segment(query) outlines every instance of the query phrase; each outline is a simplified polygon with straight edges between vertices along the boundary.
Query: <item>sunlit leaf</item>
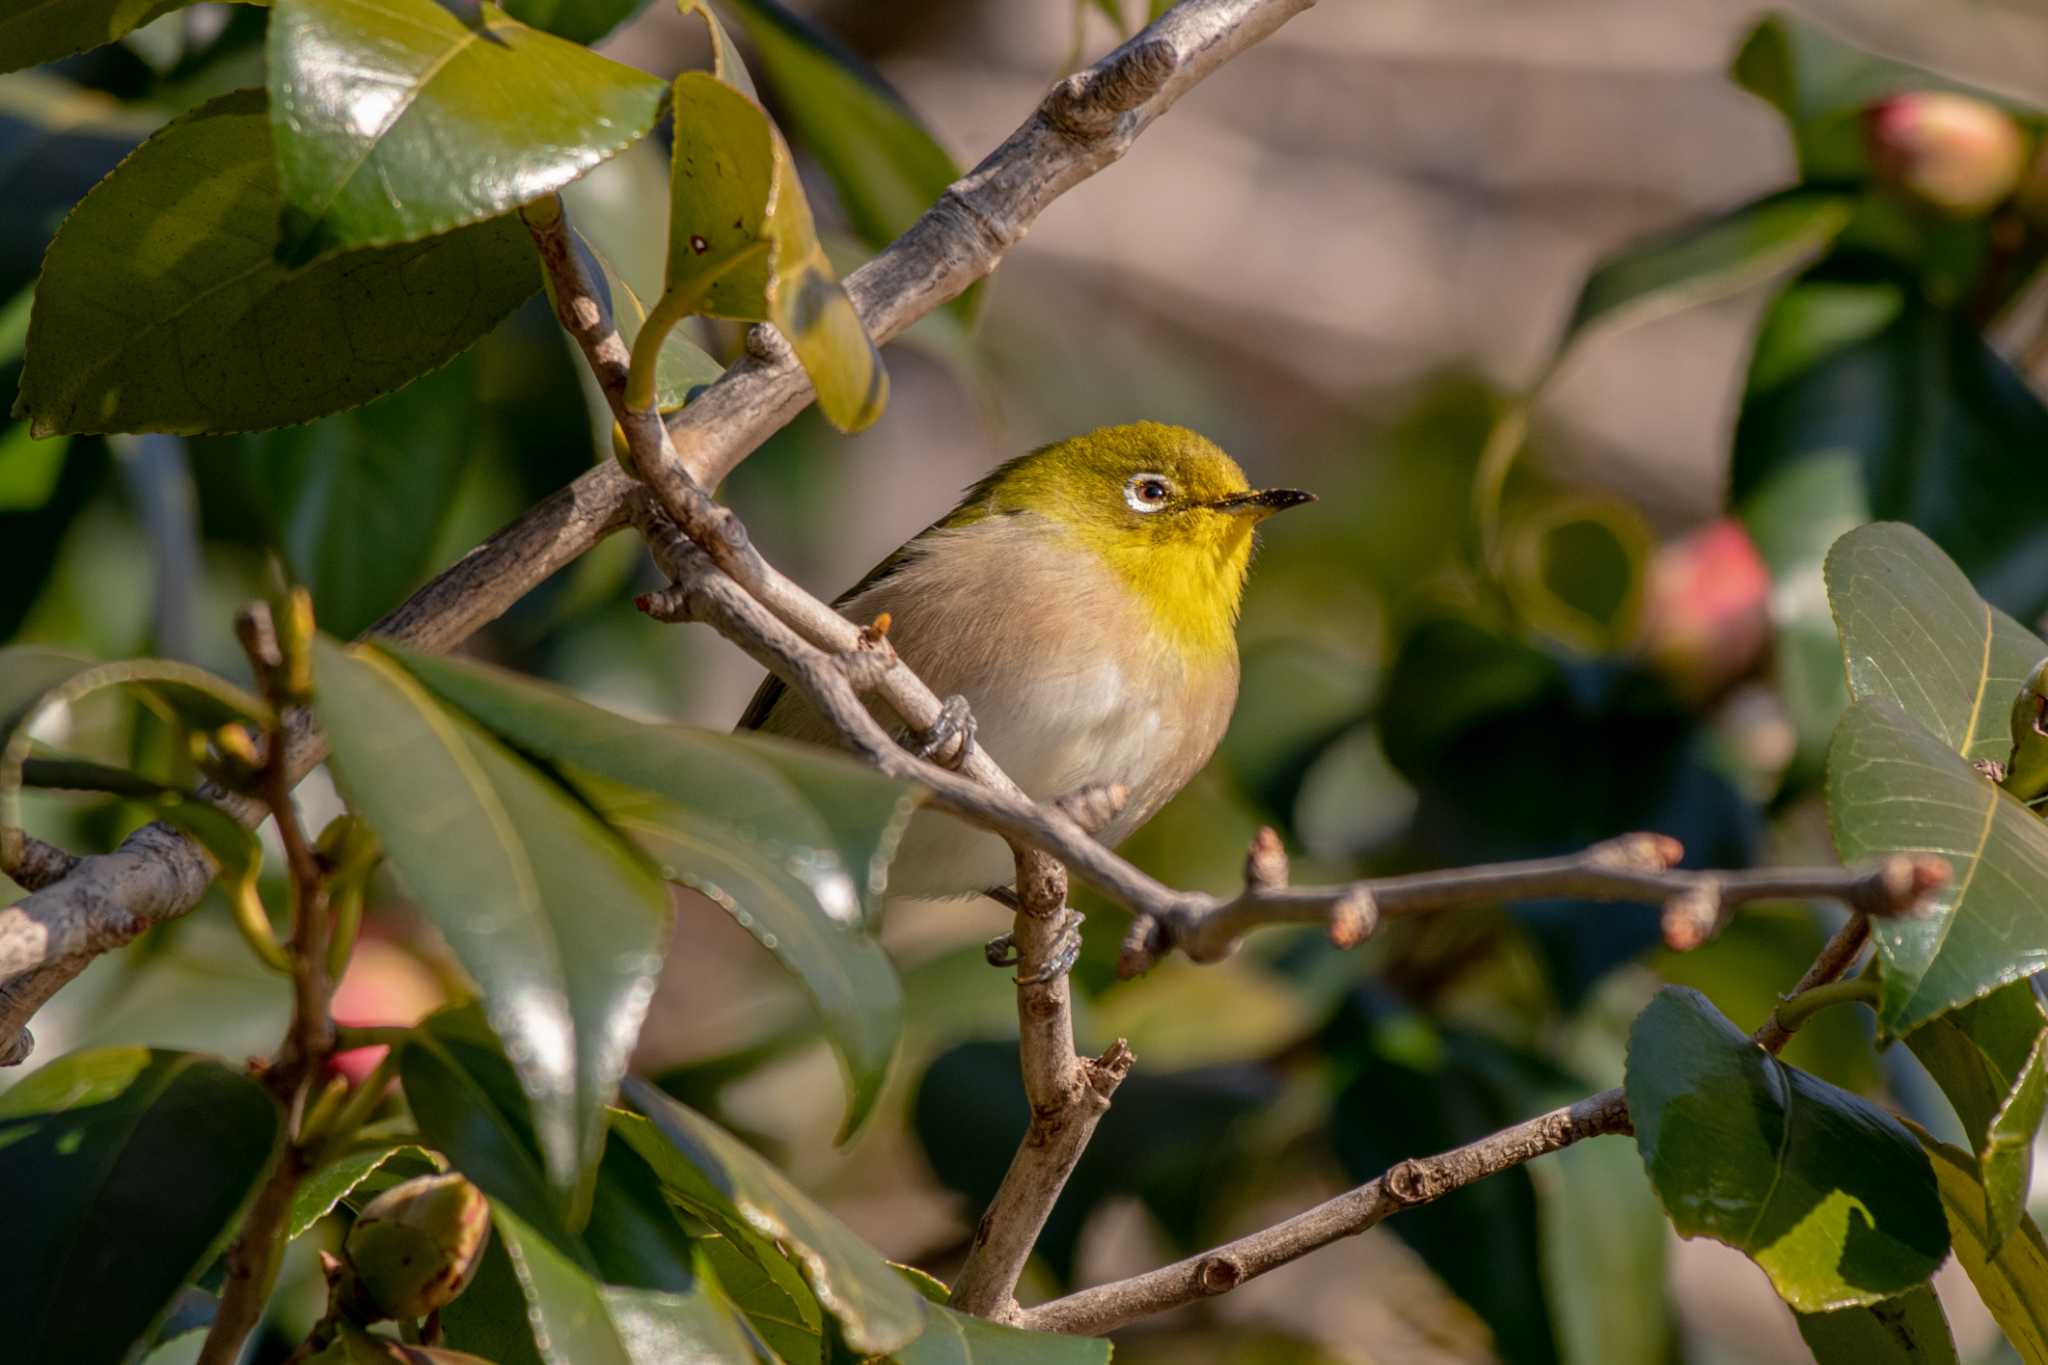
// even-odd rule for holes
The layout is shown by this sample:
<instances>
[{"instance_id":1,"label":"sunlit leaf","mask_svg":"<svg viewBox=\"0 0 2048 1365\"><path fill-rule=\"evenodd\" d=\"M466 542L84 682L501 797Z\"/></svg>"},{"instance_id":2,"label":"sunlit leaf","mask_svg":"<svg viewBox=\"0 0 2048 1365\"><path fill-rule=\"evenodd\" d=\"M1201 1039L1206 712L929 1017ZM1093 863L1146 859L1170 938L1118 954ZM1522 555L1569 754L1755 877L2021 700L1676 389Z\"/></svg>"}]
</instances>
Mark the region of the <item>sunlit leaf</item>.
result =
<instances>
[{"instance_id":1,"label":"sunlit leaf","mask_svg":"<svg viewBox=\"0 0 2048 1365\"><path fill-rule=\"evenodd\" d=\"M1785 1065L1758 1046L1694 990L1666 986L1636 1020L1629 1041L1625 1092L1645 1167L1677 1231L1685 1237L1707 1236L1743 1251L1762 1267L1785 1302L1803 1313L1877 1302L1926 1280L1948 1255L1948 1234L1932 1175L1915 1139L1893 1117L1868 1102Z\"/></svg>"},{"instance_id":2,"label":"sunlit leaf","mask_svg":"<svg viewBox=\"0 0 2048 1365\"><path fill-rule=\"evenodd\" d=\"M753 1232L780 1245L796 1263L822 1307L832 1315L848 1345L863 1353L899 1350L923 1331L928 1318L922 1295L900 1278L880 1255L791 1184L779 1171L718 1127L642 1082L628 1081L628 1095L645 1116L615 1115L615 1131L650 1163L673 1198L688 1208L701 1207L716 1215L736 1218Z\"/></svg>"},{"instance_id":3,"label":"sunlit leaf","mask_svg":"<svg viewBox=\"0 0 2048 1365\"><path fill-rule=\"evenodd\" d=\"M670 245L663 300L654 311L668 322L698 312L726 318L773 322L792 346L815 387L821 412L841 430L858 430L877 419L887 399L887 378L879 354L825 257L788 148L760 105L707 72L684 72L674 84L676 135L671 179Z\"/></svg>"},{"instance_id":4,"label":"sunlit leaf","mask_svg":"<svg viewBox=\"0 0 2048 1365\"><path fill-rule=\"evenodd\" d=\"M724 369L717 359L695 343L680 326L665 335L657 362L654 402L657 412L668 413L682 408L698 389L718 380ZM597 285L600 302L623 341L630 349L648 317L646 306L612 264L579 233L574 233L574 246L585 258L586 268Z\"/></svg>"},{"instance_id":5,"label":"sunlit leaf","mask_svg":"<svg viewBox=\"0 0 2048 1365\"><path fill-rule=\"evenodd\" d=\"M0 1150L9 1189L6 1237L0 1237L0 1322L7 1323L7 1358L30 1365L122 1360L136 1341L146 1340L178 1290L222 1249L269 1166L283 1131L281 1112L260 1083L212 1058L132 1047L71 1054L52 1062L0 1097Z\"/></svg>"},{"instance_id":6,"label":"sunlit leaf","mask_svg":"<svg viewBox=\"0 0 2048 1365\"><path fill-rule=\"evenodd\" d=\"M1988 1197L1976 1180L1971 1155L1921 1134L1935 1173L1958 1260L2019 1358L2028 1365L2048 1365L2048 1241L2031 1217L2023 1217L2016 1230L1993 1251L1983 1219Z\"/></svg>"},{"instance_id":7,"label":"sunlit leaf","mask_svg":"<svg viewBox=\"0 0 2048 1365\"><path fill-rule=\"evenodd\" d=\"M557 190L650 131L666 93L661 80L514 21L489 2L470 14L427 0L277 0L268 30L268 82L279 172L284 193L283 250L295 262L340 249L417 241L490 219Z\"/></svg>"},{"instance_id":8,"label":"sunlit leaf","mask_svg":"<svg viewBox=\"0 0 2048 1365\"><path fill-rule=\"evenodd\" d=\"M115 41L161 16L191 4L196 0L13 0L0 15L0 72L13 71L45 63Z\"/></svg>"},{"instance_id":9,"label":"sunlit leaf","mask_svg":"<svg viewBox=\"0 0 2048 1365\"><path fill-rule=\"evenodd\" d=\"M315 1170L304 1178L294 1196L287 1234L292 1240L302 1236L337 1207L387 1163L401 1156L427 1157L425 1150L411 1143L382 1143L347 1152Z\"/></svg>"},{"instance_id":10,"label":"sunlit leaf","mask_svg":"<svg viewBox=\"0 0 2048 1365\"><path fill-rule=\"evenodd\" d=\"M537 265L525 230L512 218L469 227L420 244L347 254L295 272L275 260L273 227L283 206L264 92L248 89L222 96L164 127L79 203L50 247L34 310L19 404L39 434L91 431L231 432L290 424L361 404L451 360L538 288Z\"/></svg>"}]
</instances>

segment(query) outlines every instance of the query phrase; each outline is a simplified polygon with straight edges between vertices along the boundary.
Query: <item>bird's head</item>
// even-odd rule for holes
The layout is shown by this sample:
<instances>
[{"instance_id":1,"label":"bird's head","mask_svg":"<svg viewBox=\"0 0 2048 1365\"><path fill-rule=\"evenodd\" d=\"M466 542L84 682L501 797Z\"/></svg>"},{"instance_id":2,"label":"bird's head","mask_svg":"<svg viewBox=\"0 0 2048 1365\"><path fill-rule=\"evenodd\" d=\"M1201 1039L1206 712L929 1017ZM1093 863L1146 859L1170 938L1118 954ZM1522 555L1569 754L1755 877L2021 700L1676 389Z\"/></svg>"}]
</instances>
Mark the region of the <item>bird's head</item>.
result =
<instances>
[{"instance_id":1,"label":"bird's head","mask_svg":"<svg viewBox=\"0 0 2048 1365\"><path fill-rule=\"evenodd\" d=\"M970 493L954 524L1029 513L1105 560L1154 611L1162 626L1184 647L1196 651L1233 648L1234 627L1257 524L1275 512L1314 500L1312 494L1292 489L1252 490L1239 466L1211 441L1188 429L1149 421L1103 428L1043 447L1001 466Z\"/></svg>"}]
</instances>

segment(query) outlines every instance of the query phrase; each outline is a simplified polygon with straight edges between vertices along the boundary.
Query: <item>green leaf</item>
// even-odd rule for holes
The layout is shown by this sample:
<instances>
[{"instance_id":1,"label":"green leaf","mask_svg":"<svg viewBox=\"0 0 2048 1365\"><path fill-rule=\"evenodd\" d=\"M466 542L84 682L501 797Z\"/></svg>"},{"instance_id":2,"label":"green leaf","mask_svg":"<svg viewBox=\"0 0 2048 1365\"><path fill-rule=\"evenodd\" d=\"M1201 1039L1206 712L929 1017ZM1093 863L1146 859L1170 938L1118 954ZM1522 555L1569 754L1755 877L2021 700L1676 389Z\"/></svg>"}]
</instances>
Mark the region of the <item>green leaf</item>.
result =
<instances>
[{"instance_id":1,"label":"green leaf","mask_svg":"<svg viewBox=\"0 0 2048 1365\"><path fill-rule=\"evenodd\" d=\"M653 1167L672 1197L685 1207L736 1219L754 1233L777 1244L793 1259L823 1309L834 1317L847 1344L859 1353L886 1353L910 1344L924 1328L928 1317L922 1296L893 1271L886 1260L796 1188L772 1166L721 1129L643 1082L628 1080L628 1095L645 1116L615 1115L615 1130Z\"/></svg>"},{"instance_id":2,"label":"green leaf","mask_svg":"<svg viewBox=\"0 0 2048 1365\"><path fill-rule=\"evenodd\" d=\"M669 919L667 896L649 867L576 799L469 722L442 709L393 659L370 648L347 651L323 637L315 646L317 715L332 744L338 784L352 806L380 836L393 865L483 991L484 1009L528 1095L548 1176L576 1222L603 1142L603 1110L622 1075L658 970Z\"/></svg>"},{"instance_id":3,"label":"green leaf","mask_svg":"<svg viewBox=\"0 0 2048 1365\"><path fill-rule=\"evenodd\" d=\"M266 38L271 119L284 198L283 252L298 263L332 251L417 241L488 220L556 191L650 132L667 92L661 80L514 21L489 2L467 16L430 0L277 0Z\"/></svg>"},{"instance_id":4,"label":"green leaf","mask_svg":"<svg viewBox=\"0 0 2048 1365\"><path fill-rule=\"evenodd\" d=\"M539 1358L549 1365L637 1365L618 1334L598 1283L550 1241L505 1206L493 1201L493 1226L507 1253L526 1306L526 1317Z\"/></svg>"},{"instance_id":5,"label":"green leaf","mask_svg":"<svg viewBox=\"0 0 2048 1365\"><path fill-rule=\"evenodd\" d=\"M479 366L466 356L446 368L374 403L306 425L233 439L231 447L214 453L237 459L269 540L279 551L292 578L312 592L322 627L340 638L360 634L420 582L477 447Z\"/></svg>"},{"instance_id":6,"label":"green leaf","mask_svg":"<svg viewBox=\"0 0 2048 1365\"><path fill-rule=\"evenodd\" d=\"M1899 523L1864 526L1840 538L1828 555L1825 568L1828 597L1838 631L1852 697L1891 702L1965 759L2006 759L2011 749L2009 706L2035 664L2048 652L2048 644L1979 596L1964 573L1922 531Z\"/></svg>"},{"instance_id":7,"label":"green leaf","mask_svg":"<svg viewBox=\"0 0 2048 1365\"><path fill-rule=\"evenodd\" d=\"M419 1146L409 1143L383 1143L346 1153L307 1175L295 1192L288 1228L288 1237L294 1240L302 1236L387 1163L398 1157L408 1155L426 1159L428 1154Z\"/></svg>"},{"instance_id":8,"label":"green leaf","mask_svg":"<svg viewBox=\"0 0 2048 1365\"><path fill-rule=\"evenodd\" d=\"M1957 1365L1957 1352L1941 1303L1929 1286L1920 1284L1903 1295L1866 1306L1855 1306L1824 1313L1796 1315L1799 1330L1819 1365Z\"/></svg>"},{"instance_id":9,"label":"green leaf","mask_svg":"<svg viewBox=\"0 0 2048 1365\"><path fill-rule=\"evenodd\" d=\"M2031 981L2020 981L2000 988L1911 1032L1905 1040L1950 1100L1968 1136L1987 1201L1985 1220L1990 1245L1994 1252L2025 1216L2032 1175L2034 1140L2048 1106L2048 1017Z\"/></svg>"},{"instance_id":10,"label":"green leaf","mask_svg":"<svg viewBox=\"0 0 2048 1365\"><path fill-rule=\"evenodd\" d=\"M559 768L613 826L637 843L669 879L694 887L722 906L795 974L812 996L849 1078L849 1110L843 1131L850 1134L874 1104L901 1030L902 994L891 963L867 928L892 853L918 797L911 789L841 756L759 735L735 736L637 723L504 671L409 651L397 655L430 690L515 746Z\"/></svg>"},{"instance_id":11,"label":"green leaf","mask_svg":"<svg viewBox=\"0 0 2048 1365\"><path fill-rule=\"evenodd\" d=\"M25 1364L123 1360L135 1343L147 1340L182 1284L200 1272L222 1248L269 1167L283 1132L280 1111L262 1086L237 1070L206 1057L131 1047L77 1053L55 1060L0 1096L0 1151L10 1192L6 1236L0 1239L0 1320L8 1324L8 1358Z\"/></svg>"},{"instance_id":12,"label":"green leaf","mask_svg":"<svg viewBox=\"0 0 2048 1365\"><path fill-rule=\"evenodd\" d=\"M505 0L503 7L514 19L576 43L593 44L645 7L647 0Z\"/></svg>"},{"instance_id":13,"label":"green leaf","mask_svg":"<svg viewBox=\"0 0 2048 1365\"><path fill-rule=\"evenodd\" d=\"M599 1292L632 1365L707 1365L748 1360L753 1354L748 1336L729 1310L706 1286L690 1294L606 1286Z\"/></svg>"},{"instance_id":14,"label":"green leaf","mask_svg":"<svg viewBox=\"0 0 2048 1365\"><path fill-rule=\"evenodd\" d=\"M1748 395L1738 421L1731 470L1731 499L1740 506L1767 484L1812 461L1851 462L1866 499L1867 516L1910 522L1941 546L1986 598L2025 618L2048 605L2048 582L2038 568L2048 558L2048 523L2012 512L2038 500L2039 469L2026 452L2048 447L2048 412L2026 383L1961 316L1909 298L1883 329L1836 349L1770 389Z\"/></svg>"},{"instance_id":15,"label":"green leaf","mask_svg":"<svg viewBox=\"0 0 2048 1365\"><path fill-rule=\"evenodd\" d=\"M1112 1344L1106 1340L1028 1331L999 1324L935 1304L929 1306L930 1324L916 1340L888 1358L900 1365L1109 1365Z\"/></svg>"},{"instance_id":16,"label":"green leaf","mask_svg":"<svg viewBox=\"0 0 2048 1365\"><path fill-rule=\"evenodd\" d=\"M26 715L44 696L94 665L94 661L88 657L67 651L32 645L0 646L0 740L12 733Z\"/></svg>"},{"instance_id":17,"label":"green leaf","mask_svg":"<svg viewBox=\"0 0 2048 1365\"><path fill-rule=\"evenodd\" d=\"M109 43L165 14L189 5L195 0L13 0L0 15L0 72L22 70Z\"/></svg>"},{"instance_id":18,"label":"green leaf","mask_svg":"<svg viewBox=\"0 0 2048 1365\"><path fill-rule=\"evenodd\" d=\"M706 72L685 72L676 79L673 97L677 132L671 175L670 244L663 299L654 310L665 326L693 313L773 323L790 343L817 392L820 412L844 432L862 429L879 417L887 398L887 376L881 359L817 240L813 219L786 144L758 103Z\"/></svg>"},{"instance_id":19,"label":"green leaf","mask_svg":"<svg viewBox=\"0 0 2048 1365\"><path fill-rule=\"evenodd\" d=\"M162 128L77 205L50 247L35 303L19 405L38 435L92 431L230 432L291 424L366 402L448 362L532 294L539 281L526 231L512 218L467 228L430 242L346 255L295 272L275 260L273 228L283 205L264 94L247 89L219 97Z\"/></svg>"},{"instance_id":20,"label":"green leaf","mask_svg":"<svg viewBox=\"0 0 2048 1365\"><path fill-rule=\"evenodd\" d=\"M1586 278L1557 349L1560 355L1587 329L1624 313L1636 319L1679 311L1747 288L1791 268L1832 241L1849 222L1854 200L1840 193L1797 189L1761 198L1717 216L1686 225L1677 231L1634 245L1604 259Z\"/></svg>"},{"instance_id":21,"label":"green leaf","mask_svg":"<svg viewBox=\"0 0 2048 1365\"><path fill-rule=\"evenodd\" d=\"M1718 1013L1703 995L1685 988L1665 987L1631 1028L1625 1086L1645 1167L1675 1227L1683 1237L1707 1236L1745 1252L1764 1269L1782 1298L1798 1312L1815 1312L1876 1302L1925 1281L1948 1255L1948 1234L1928 1162L1910 1133L1877 1106L1779 1062Z\"/></svg>"},{"instance_id":22,"label":"green leaf","mask_svg":"<svg viewBox=\"0 0 2048 1365\"><path fill-rule=\"evenodd\" d=\"M657 361L654 403L656 410L665 414L682 408L695 391L719 379L724 368L717 359L694 343L679 326L665 335ZM599 302L629 350L649 316L642 301L604 255L572 228L573 245L584 256L587 273L598 286Z\"/></svg>"},{"instance_id":23,"label":"green leaf","mask_svg":"<svg viewBox=\"0 0 2048 1365\"><path fill-rule=\"evenodd\" d=\"M851 227L866 245L878 251L896 239L959 178L960 169L906 102L865 62L811 22L774 0L727 0L751 39L762 73L796 141L812 152L829 176ZM984 292L978 284L949 305L962 323L972 326Z\"/></svg>"},{"instance_id":24,"label":"green leaf","mask_svg":"<svg viewBox=\"0 0 2048 1365\"><path fill-rule=\"evenodd\" d=\"M1666 1300L1667 1238L1664 1221L1637 1154L1623 1141L1579 1142L1527 1168L1536 1197L1541 1277L1561 1361L1582 1365L1604 1362L1669 1360L1673 1320Z\"/></svg>"},{"instance_id":25,"label":"green leaf","mask_svg":"<svg viewBox=\"0 0 2048 1365\"><path fill-rule=\"evenodd\" d=\"M1827 801L1836 847L1846 862L1894 852L1926 852L1946 857L1953 871L1950 882L1930 898L1930 912L1920 917L1873 920L1871 932L1884 964L1879 1014L1887 1029L1905 1035L1950 1010L2048 966L2048 825L1895 705L1875 699L1853 703L1838 730L1829 755Z\"/></svg>"},{"instance_id":26,"label":"green leaf","mask_svg":"<svg viewBox=\"0 0 2048 1365\"><path fill-rule=\"evenodd\" d=\"M2014 1350L2026 1365L2048 1365L2048 1242L2032 1218L2025 1218L1994 1252L1983 1218L1988 1196L1977 1182L1971 1155L1921 1134L1938 1183L1957 1258Z\"/></svg>"},{"instance_id":27,"label":"green leaf","mask_svg":"<svg viewBox=\"0 0 2048 1365\"><path fill-rule=\"evenodd\" d=\"M784 1365L819 1365L826 1355L823 1312L798 1270L780 1252L737 1220L737 1214L711 1215L706 1219L717 1230L697 1239L697 1244L729 1299L744 1315L752 1332Z\"/></svg>"}]
</instances>

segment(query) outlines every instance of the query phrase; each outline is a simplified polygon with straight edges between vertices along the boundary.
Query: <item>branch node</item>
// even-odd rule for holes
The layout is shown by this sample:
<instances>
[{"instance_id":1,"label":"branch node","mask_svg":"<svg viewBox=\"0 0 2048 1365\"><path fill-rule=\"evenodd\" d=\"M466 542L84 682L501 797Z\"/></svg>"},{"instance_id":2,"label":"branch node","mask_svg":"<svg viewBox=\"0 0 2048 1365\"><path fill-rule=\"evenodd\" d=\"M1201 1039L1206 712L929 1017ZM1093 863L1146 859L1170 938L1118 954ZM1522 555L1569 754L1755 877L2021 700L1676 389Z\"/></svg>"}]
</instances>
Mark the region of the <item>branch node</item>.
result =
<instances>
[{"instance_id":1,"label":"branch node","mask_svg":"<svg viewBox=\"0 0 2048 1365\"><path fill-rule=\"evenodd\" d=\"M1287 887L1290 873L1288 857L1279 834L1271 826L1262 826L1253 837L1248 848L1244 869L1244 879L1247 887L1260 892Z\"/></svg>"},{"instance_id":2,"label":"branch node","mask_svg":"<svg viewBox=\"0 0 2048 1365\"><path fill-rule=\"evenodd\" d=\"M1383 1185L1389 1195L1402 1207L1410 1207L1429 1202L1442 1193L1433 1177L1430 1167L1421 1160L1409 1158L1388 1169L1383 1178Z\"/></svg>"},{"instance_id":3,"label":"branch node","mask_svg":"<svg viewBox=\"0 0 2048 1365\"><path fill-rule=\"evenodd\" d=\"M1676 838L1646 831L1623 835L1594 845L1586 851L1586 861L1590 866L1625 871L1661 872L1675 867L1684 857L1684 847Z\"/></svg>"},{"instance_id":4,"label":"branch node","mask_svg":"<svg viewBox=\"0 0 2048 1365\"><path fill-rule=\"evenodd\" d=\"M1379 920L1378 908L1370 892L1360 885L1346 893L1332 905L1329 913L1328 936L1331 943L1339 949L1354 948L1375 933Z\"/></svg>"},{"instance_id":5,"label":"branch node","mask_svg":"<svg viewBox=\"0 0 2048 1365\"><path fill-rule=\"evenodd\" d=\"M1663 907L1661 925L1665 944L1674 951L1685 952L1696 949L1715 938L1725 926L1730 908L1725 903L1720 882L1716 879L1704 877L1669 898Z\"/></svg>"},{"instance_id":6,"label":"branch node","mask_svg":"<svg viewBox=\"0 0 2048 1365\"><path fill-rule=\"evenodd\" d=\"M1148 969L1166 949L1166 935L1162 924L1154 915L1140 913L1134 916L1120 948L1117 970L1119 978L1126 979L1133 978Z\"/></svg>"},{"instance_id":7,"label":"branch node","mask_svg":"<svg viewBox=\"0 0 2048 1365\"><path fill-rule=\"evenodd\" d=\"M1106 1101L1130 1071L1135 1063L1135 1056L1124 1038L1119 1037L1097 1058L1083 1062L1083 1068L1088 1087Z\"/></svg>"},{"instance_id":8,"label":"branch node","mask_svg":"<svg viewBox=\"0 0 2048 1365\"><path fill-rule=\"evenodd\" d=\"M1880 860L1852 897L1852 905L1870 916L1884 918L1923 916L1932 911L1931 894L1950 882L1952 871L1947 861L1939 856L1924 854L1894 854Z\"/></svg>"},{"instance_id":9,"label":"branch node","mask_svg":"<svg viewBox=\"0 0 2048 1365\"><path fill-rule=\"evenodd\" d=\"M1121 117L1140 106L1162 90L1179 66L1179 55L1172 42L1156 37L1134 41L1089 72L1073 74L1054 87L1042 106L1049 123L1072 136L1088 141L1109 132Z\"/></svg>"},{"instance_id":10,"label":"branch node","mask_svg":"<svg viewBox=\"0 0 2048 1365\"><path fill-rule=\"evenodd\" d=\"M1245 1266L1236 1258L1226 1254L1213 1254L1202 1259L1197 1267L1194 1278L1196 1285L1205 1296L1225 1293L1241 1284L1246 1277Z\"/></svg>"}]
</instances>

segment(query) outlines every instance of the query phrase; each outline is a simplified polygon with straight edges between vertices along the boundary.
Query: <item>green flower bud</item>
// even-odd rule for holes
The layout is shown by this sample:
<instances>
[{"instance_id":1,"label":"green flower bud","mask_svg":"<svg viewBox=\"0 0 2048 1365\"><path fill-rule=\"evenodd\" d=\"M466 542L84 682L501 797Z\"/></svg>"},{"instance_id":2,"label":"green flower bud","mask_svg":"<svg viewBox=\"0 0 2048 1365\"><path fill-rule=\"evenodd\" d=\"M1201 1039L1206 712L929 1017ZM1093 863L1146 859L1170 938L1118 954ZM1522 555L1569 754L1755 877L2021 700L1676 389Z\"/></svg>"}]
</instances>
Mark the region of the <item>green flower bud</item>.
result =
<instances>
[{"instance_id":1,"label":"green flower bud","mask_svg":"<svg viewBox=\"0 0 2048 1365\"><path fill-rule=\"evenodd\" d=\"M480 1190L456 1173L418 1177L389 1189L365 1206L347 1237L346 1252L356 1280L358 1308L374 1310L375 1317L414 1321L452 1301L466 1288L481 1263L490 1232L490 1205Z\"/></svg>"},{"instance_id":2,"label":"green flower bud","mask_svg":"<svg viewBox=\"0 0 2048 1365\"><path fill-rule=\"evenodd\" d=\"M490 1365L485 1361L471 1354L446 1349L410 1345L372 1335L356 1325L344 1322L334 1327L332 1338L316 1353L306 1358L308 1365Z\"/></svg>"},{"instance_id":3,"label":"green flower bud","mask_svg":"<svg viewBox=\"0 0 2048 1365\"><path fill-rule=\"evenodd\" d=\"M2013 746L2003 783L2006 789L2023 802L2034 806L2048 796L2048 659L2044 659L2030 674L2014 699L2010 721Z\"/></svg>"},{"instance_id":4,"label":"green flower bud","mask_svg":"<svg viewBox=\"0 0 2048 1365\"><path fill-rule=\"evenodd\" d=\"M1911 200L1955 219L1981 217L2007 198L2019 183L2026 157L2025 140L2016 122L2000 108L1969 96L1937 91L1908 91L1882 100L1867 111L1866 128L1872 159L1880 178Z\"/></svg>"}]
</instances>

